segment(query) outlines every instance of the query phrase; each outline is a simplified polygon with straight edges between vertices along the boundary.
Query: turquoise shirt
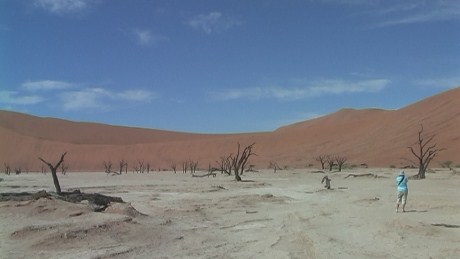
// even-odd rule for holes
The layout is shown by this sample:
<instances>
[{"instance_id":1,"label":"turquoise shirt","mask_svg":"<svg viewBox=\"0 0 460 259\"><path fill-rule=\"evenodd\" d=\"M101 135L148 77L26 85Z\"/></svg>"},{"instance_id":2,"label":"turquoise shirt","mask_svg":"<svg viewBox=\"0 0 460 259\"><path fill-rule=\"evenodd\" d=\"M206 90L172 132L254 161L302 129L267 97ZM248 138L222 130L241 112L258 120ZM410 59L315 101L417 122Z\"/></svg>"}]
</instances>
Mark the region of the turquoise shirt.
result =
<instances>
[{"instance_id":1,"label":"turquoise shirt","mask_svg":"<svg viewBox=\"0 0 460 259\"><path fill-rule=\"evenodd\" d=\"M408 177L404 175L398 175L396 178L396 183L398 184L401 180L403 181L399 184L397 190L399 191L407 191L408 189L408 184L407 186L408 181ZM402 180L402 179L404 176L404 179Z\"/></svg>"}]
</instances>

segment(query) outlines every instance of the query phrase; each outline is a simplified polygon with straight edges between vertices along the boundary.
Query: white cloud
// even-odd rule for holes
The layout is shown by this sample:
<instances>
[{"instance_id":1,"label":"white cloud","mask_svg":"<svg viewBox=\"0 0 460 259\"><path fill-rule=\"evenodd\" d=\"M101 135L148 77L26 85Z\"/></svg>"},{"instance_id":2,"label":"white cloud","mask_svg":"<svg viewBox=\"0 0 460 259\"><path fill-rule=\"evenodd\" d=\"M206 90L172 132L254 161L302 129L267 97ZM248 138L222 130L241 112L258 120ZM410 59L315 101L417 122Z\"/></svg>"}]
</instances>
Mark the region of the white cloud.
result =
<instances>
[{"instance_id":1,"label":"white cloud","mask_svg":"<svg viewBox=\"0 0 460 259\"><path fill-rule=\"evenodd\" d=\"M456 0L433 0L431 1L409 1L375 11L373 14L382 17L382 21L373 26L377 28L382 27L394 26L401 25L419 23L433 22L451 20L460 20L460 1Z\"/></svg>"},{"instance_id":2,"label":"white cloud","mask_svg":"<svg viewBox=\"0 0 460 259\"><path fill-rule=\"evenodd\" d=\"M91 89L86 89L79 91L75 91L65 92L60 95L60 100L65 111L73 111L85 109L103 109L107 107L104 103L102 99L103 95L104 96L108 94L102 89L98 88Z\"/></svg>"},{"instance_id":3,"label":"white cloud","mask_svg":"<svg viewBox=\"0 0 460 259\"><path fill-rule=\"evenodd\" d=\"M126 91L121 92L117 94L116 93L117 98L124 100L133 101L149 102L150 101L154 98L155 95L151 92L143 90L128 90Z\"/></svg>"},{"instance_id":4,"label":"white cloud","mask_svg":"<svg viewBox=\"0 0 460 259\"><path fill-rule=\"evenodd\" d=\"M220 92L211 92L210 95L213 99L220 100L250 99L254 100L263 99L294 100L304 99L311 97L320 96L328 94L332 94L336 95L350 93L364 93L362 92L373 93L378 92L384 89L391 81L386 79L375 79L373 80L367 80L355 82L340 80L321 80L308 83L302 87L266 87L264 88L260 87L241 89L230 89Z\"/></svg>"},{"instance_id":5,"label":"white cloud","mask_svg":"<svg viewBox=\"0 0 460 259\"><path fill-rule=\"evenodd\" d=\"M149 91L141 90L129 90L117 93L101 88L88 88L77 91L64 92L60 94L60 101L64 109L64 110L71 111L87 110L100 109L106 110L113 106L113 101L141 102L150 102L154 97L154 93Z\"/></svg>"},{"instance_id":6,"label":"white cloud","mask_svg":"<svg viewBox=\"0 0 460 259\"><path fill-rule=\"evenodd\" d=\"M194 17L186 23L195 29L203 32L207 34L217 33L225 31L233 27L237 26L242 25L242 21L234 17L225 16L219 12L212 12L208 14L201 14Z\"/></svg>"},{"instance_id":7,"label":"white cloud","mask_svg":"<svg viewBox=\"0 0 460 259\"><path fill-rule=\"evenodd\" d=\"M422 85L425 86L443 88L453 88L460 87L460 76L458 77L453 77L439 78L423 79L417 80L414 82L418 85Z\"/></svg>"},{"instance_id":8,"label":"white cloud","mask_svg":"<svg viewBox=\"0 0 460 259\"><path fill-rule=\"evenodd\" d=\"M378 92L384 89L391 81L386 79L376 79L372 80L367 80L355 82L351 82L340 80L324 80L316 82L311 86L309 88L309 94L315 96L325 94L333 94L352 93L369 92L373 93Z\"/></svg>"},{"instance_id":9,"label":"white cloud","mask_svg":"<svg viewBox=\"0 0 460 259\"><path fill-rule=\"evenodd\" d=\"M156 35L153 34L150 30L146 29L135 29L133 31L139 44L144 45L152 45L168 39L167 37Z\"/></svg>"},{"instance_id":10,"label":"white cloud","mask_svg":"<svg viewBox=\"0 0 460 259\"><path fill-rule=\"evenodd\" d=\"M28 81L22 84L22 87L27 90L33 91L50 90L60 90L69 88L73 86L71 83L60 81L47 80L43 80L41 81Z\"/></svg>"},{"instance_id":11,"label":"white cloud","mask_svg":"<svg viewBox=\"0 0 460 259\"><path fill-rule=\"evenodd\" d=\"M148 44L152 42L153 40L153 36L149 30L135 30L135 33L137 37L140 44Z\"/></svg>"},{"instance_id":12,"label":"white cloud","mask_svg":"<svg viewBox=\"0 0 460 259\"><path fill-rule=\"evenodd\" d=\"M68 13L77 13L82 11L88 8L90 4L91 3L95 1L91 0L35 0L34 3L35 6L43 9L51 13L61 15Z\"/></svg>"},{"instance_id":13,"label":"white cloud","mask_svg":"<svg viewBox=\"0 0 460 259\"><path fill-rule=\"evenodd\" d=\"M378 0L319 0L320 2L328 4L336 4L353 5L371 5L376 4L380 1Z\"/></svg>"},{"instance_id":14,"label":"white cloud","mask_svg":"<svg viewBox=\"0 0 460 259\"><path fill-rule=\"evenodd\" d=\"M155 93L147 90L135 89L116 91L111 90L100 87L90 87L82 88L80 84L72 83L63 81L47 80L29 81L25 82L15 91L11 90L5 91L0 90L0 105L9 107L13 107L21 105L34 105L42 103L45 99L53 100L52 104L66 111L93 110L99 109L106 110L118 106L121 101L124 105L148 103L157 97Z\"/></svg>"},{"instance_id":15,"label":"white cloud","mask_svg":"<svg viewBox=\"0 0 460 259\"><path fill-rule=\"evenodd\" d=\"M0 102L1 104L14 105L32 105L40 103L44 101L44 98L40 96L36 95L22 95L18 92L14 91L0 91Z\"/></svg>"}]
</instances>

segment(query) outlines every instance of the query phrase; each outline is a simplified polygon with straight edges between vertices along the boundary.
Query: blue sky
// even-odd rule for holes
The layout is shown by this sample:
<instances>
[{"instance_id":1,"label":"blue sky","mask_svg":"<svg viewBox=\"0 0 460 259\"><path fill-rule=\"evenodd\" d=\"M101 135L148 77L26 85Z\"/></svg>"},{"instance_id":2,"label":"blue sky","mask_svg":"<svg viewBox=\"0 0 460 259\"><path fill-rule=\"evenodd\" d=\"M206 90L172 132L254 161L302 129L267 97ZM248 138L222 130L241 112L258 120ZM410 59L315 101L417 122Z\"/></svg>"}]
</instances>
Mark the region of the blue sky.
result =
<instances>
[{"instance_id":1,"label":"blue sky","mask_svg":"<svg viewBox=\"0 0 460 259\"><path fill-rule=\"evenodd\" d=\"M180 1L170 0L0 0L0 109L73 120L201 133L230 133L274 130L278 127L332 113L342 108L369 108L398 109L422 99L460 85L460 0L397 1L387 0L265 0Z\"/></svg>"}]
</instances>

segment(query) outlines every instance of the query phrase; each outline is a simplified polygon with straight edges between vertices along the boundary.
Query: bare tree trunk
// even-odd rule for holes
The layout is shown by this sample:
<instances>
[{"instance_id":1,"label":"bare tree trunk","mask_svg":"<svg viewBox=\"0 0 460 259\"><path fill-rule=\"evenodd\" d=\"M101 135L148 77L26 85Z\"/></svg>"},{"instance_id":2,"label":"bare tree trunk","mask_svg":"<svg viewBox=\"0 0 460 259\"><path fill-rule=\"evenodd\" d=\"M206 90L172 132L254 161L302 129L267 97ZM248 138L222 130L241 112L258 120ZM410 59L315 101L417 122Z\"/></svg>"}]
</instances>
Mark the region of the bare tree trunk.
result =
<instances>
[{"instance_id":1,"label":"bare tree trunk","mask_svg":"<svg viewBox=\"0 0 460 259\"><path fill-rule=\"evenodd\" d=\"M273 168L274 172L275 174L279 168L280 170L280 168L277 163L278 162L270 162L269 164L269 168Z\"/></svg>"},{"instance_id":2,"label":"bare tree trunk","mask_svg":"<svg viewBox=\"0 0 460 259\"><path fill-rule=\"evenodd\" d=\"M329 167L329 171L332 171L334 164L335 166L335 161L334 157L333 157L329 155L327 155L326 159L326 163L327 163Z\"/></svg>"},{"instance_id":3,"label":"bare tree trunk","mask_svg":"<svg viewBox=\"0 0 460 259\"><path fill-rule=\"evenodd\" d=\"M64 176L66 174L69 167L64 161L61 165L61 172Z\"/></svg>"},{"instance_id":4,"label":"bare tree trunk","mask_svg":"<svg viewBox=\"0 0 460 259\"><path fill-rule=\"evenodd\" d=\"M112 171L111 169L112 165L112 162L110 161L106 162L105 160L103 163L105 168L105 172L108 176Z\"/></svg>"},{"instance_id":5,"label":"bare tree trunk","mask_svg":"<svg viewBox=\"0 0 460 259\"><path fill-rule=\"evenodd\" d=\"M10 175L11 171L11 168L9 164L5 163L4 164L5 170L5 174Z\"/></svg>"},{"instance_id":6,"label":"bare tree trunk","mask_svg":"<svg viewBox=\"0 0 460 259\"><path fill-rule=\"evenodd\" d=\"M144 161L138 160L138 166L139 164L138 168L140 173L144 173L145 169L144 165Z\"/></svg>"},{"instance_id":7,"label":"bare tree trunk","mask_svg":"<svg viewBox=\"0 0 460 259\"><path fill-rule=\"evenodd\" d=\"M121 173L122 175L123 169L126 165L126 174L127 172L127 162L124 161L124 159L121 159L119 162L119 172L121 176Z\"/></svg>"},{"instance_id":8,"label":"bare tree trunk","mask_svg":"<svg viewBox=\"0 0 460 259\"><path fill-rule=\"evenodd\" d=\"M339 172L341 172L343 166L347 160L347 158L342 156L335 156L335 161L338 166Z\"/></svg>"},{"instance_id":9,"label":"bare tree trunk","mask_svg":"<svg viewBox=\"0 0 460 259\"><path fill-rule=\"evenodd\" d=\"M189 167L192 174L194 174L196 172L198 165L198 161L196 161L190 160L189 163Z\"/></svg>"},{"instance_id":10,"label":"bare tree trunk","mask_svg":"<svg viewBox=\"0 0 460 259\"><path fill-rule=\"evenodd\" d=\"M66 152L62 154L60 159L58 163L55 165L54 166L40 157L38 158L49 167L51 171L54 184L54 185L56 189L56 193L59 195L61 195L61 189L57 175L57 170L61 164L64 160L64 158L67 153L68 152Z\"/></svg>"},{"instance_id":11,"label":"bare tree trunk","mask_svg":"<svg viewBox=\"0 0 460 259\"><path fill-rule=\"evenodd\" d=\"M242 172L244 172L245 167L249 159L252 155L256 155L252 152L252 148L254 147L255 143L245 147L242 153L240 155L240 145L238 142L238 148L236 156L232 157L232 164L235 175L235 179L236 181L240 181L242 180L240 176Z\"/></svg>"},{"instance_id":12,"label":"bare tree trunk","mask_svg":"<svg viewBox=\"0 0 460 259\"><path fill-rule=\"evenodd\" d=\"M424 130L423 125L421 125L421 128L418 133L418 139L416 143L417 153L413 147L408 147L411 152L417 159L419 163L419 170L417 176L420 179L424 179L426 170L432 160L440 151L444 150L444 148L437 148L437 144L429 145L435 136L436 135L430 135L426 141L422 135Z\"/></svg>"},{"instance_id":13,"label":"bare tree trunk","mask_svg":"<svg viewBox=\"0 0 460 259\"><path fill-rule=\"evenodd\" d=\"M186 174L189 166L188 163L188 161L184 161L182 164L182 168L183 174Z\"/></svg>"},{"instance_id":14,"label":"bare tree trunk","mask_svg":"<svg viewBox=\"0 0 460 259\"><path fill-rule=\"evenodd\" d=\"M318 157L314 157L315 160L319 162L320 162L321 166L321 169L324 170L325 168L326 159L327 155L321 154L321 155L316 156Z\"/></svg>"}]
</instances>

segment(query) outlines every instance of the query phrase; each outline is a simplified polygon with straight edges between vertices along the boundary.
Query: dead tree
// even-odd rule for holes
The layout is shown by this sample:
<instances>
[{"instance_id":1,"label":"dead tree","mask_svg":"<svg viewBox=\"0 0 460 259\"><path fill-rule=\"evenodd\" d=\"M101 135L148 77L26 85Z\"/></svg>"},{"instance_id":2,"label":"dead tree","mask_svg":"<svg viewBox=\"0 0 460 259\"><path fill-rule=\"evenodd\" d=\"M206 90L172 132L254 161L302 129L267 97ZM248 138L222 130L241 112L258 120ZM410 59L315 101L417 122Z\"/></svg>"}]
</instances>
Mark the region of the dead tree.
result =
<instances>
[{"instance_id":1,"label":"dead tree","mask_svg":"<svg viewBox=\"0 0 460 259\"><path fill-rule=\"evenodd\" d=\"M217 160L215 161L217 165L216 169L217 168L218 168L222 175L224 172L224 167L225 161L225 157L220 157L220 160Z\"/></svg>"},{"instance_id":2,"label":"dead tree","mask_svg":"<svg viewBox=\"0 0 460 259\"><path fill-rule=\"evenodd\" d=\"M177 164L176 163L172 163L170 166L173 170L176 175L177 169Z\"/></svg>"},{"instance_id":3,"label":"dead tree","mask_svg":"<svg viewBox=\"0 0 460 259\"><path fill-rule=\"evenodd\" d=\"M61 172L64 176L66 174L69 167L65 162L63 162L60 167L61 167Z\"/></svg>"},{"instance_id":4,"label":"dead tree","mask_svg":"<svg viewBox=\"0 0 460 259\"><path fill-rule=\"evenodd\" d=\"M22 173L22 168L20 167L18 167L14 169L16 175L18 175Z\"/></svg>"},{"instance_id":5,"label":"dead tree","mask_svg":"<svg viewBox=\"0 0 460 259\"><path fill-rule=\"evenodd\" d=\"M224 164L224 168L225 170L223 171L229 175L233 174L232 173L233 168L232 165L233 156L231 153L229 156L225 158Z\"/></svg>"},{"instance_id":6,"label":"dead tree","mask_svg":"<svg viewBox=\"0 0 460 259\"><path fill-rule=\"evenodd\" d=\"M6 175L10 175L11 171L11 168L9 164L8 163L4 163L5 173Z\"/></svg>"},{"instance_id":7,"label":"dead tree","mask_svg":"<svg viewBox=\"0 0 460 259\"><path fill-rule=\"evenodd\" d=\"M449 168L447 169L452 170L452 167L453 161L445 161L441 163L441 166L444 168Z\"/></svg>"},{"instance_id":8,"label":"dead tree","mask_svg":"<svg viewBox=\"0 0 460 259\"><path fill-rule=\"evenodd\" d=\"M282 169L278 166L277 162L270 162L269 165L269 169L273 169L274 171L275 174L277 171L277 170L281 170Z\"/></svg>"},{"instance_id":9,"label":"dead tree","mask_svg":"<svg viewBox=\"0 0 460 259\"><path fill-rule=\"evenodd\" d=\"M248 169L245 170L245 172L258 172L255 167L256 166L252 164L250 165L249 165Z\"/></svg>"},{"instance_id":10,"label":"dead tree","mask_svg":"<svg viewBox=\"0 0 460 259\"><path fill-rule=\"evenodd\" d=\"M105 172L108 176L112 171L112 162L110 161L105 161L102 163L104 164Z\"/></svg>"},{"instance_id":11,"label":"dead tree","mask_svg":"<svg viewBox=\"0 0 460 259\"><path fill-rule=\"evenodd\" d=\"M334 157L330 155L327 155L325 159L326 163L328 164L329 170L330 171L332 171L333 167L336 165Z\"/></svg>"},{"instance_id":12,"label":"dead tree","mask_svg":"<svg viewBox=\"0 0 460 259\"><path fill-rule=\"evenodd\" d=\"M194 174L196 172L198 165L198 161L189 160L191 161L188 162L191 173Z\"/></svg>"},{"instance_id":13,"label":"dead tree","mask_svg":"<svg viewBox=\"0 0 460 259\"><path fill-rule=\"evenodd\" d=\"M54 184L54 185L56 189L56 193L59 195L61 195L61 189L57 175L57 170L59 167L64 161L65 155L68 153L66 152L62 154L58 163L53 166L52 164L39 157L39 159L49 167L51 171Z\"/></svg>"},{"instance_id":14,"label":"dead tree","mask_svg":"<svg viewBox=\"0 0 460 259\"><path fill-rule=\"evenodd\" d=\"M321 166L322 171L323 170L325 169L325 165L327 160L326 157L327 159L327 155L322 154L320 155L319 155L315 157L314 156L314 160L315 160L319 162L320 162Z\"/></svg>"},{"instance_id":15,"label":"dead tree","mask_svg":"<svg viewBox=\"0 0 460 259\"><path fill-rule=\"evenodd\" d=\"M225 173L229 175L231 175L232 167L232 154L228 155L230 156L224 156L220 157L220 160L215 162L218 164L218 167L221 172L221 174Z\"/></svg>"},{"instance_id":16,"label":"dead tree","mask_svg":"<svg viewBox=\"0 0 460 259\"><path fill-rule=\"evenodd\" d=\"M412 154L417 158L419 165L419 169L418 174L415 176L420 179L425 179L425 173L430 163L435 156L441 151L446 150L443 148L438 148L436 143L431 145L431 142L435 136L434 134L426 137L426 139L423 135L424 129L421 123L421 127L418 133L418 138L414 149L412 146L408 147Z\"/></svg>"},{"instance_id":17,"label":"dead tree","mask_svg":"<svg viewBox=\"0 0 460 259\"><path fill-rule=\"evenodd\" d=\"M121 175L123 171L124 167L125 169L125 173L127 173L128 167L128 165L126 161L123 160L125 159L121 159L119 162L119 174Z\"/></svg>"},{"instance_id":18,"label":"dead tree","mask_svg":"<svg viewBox=\"0 0 460 259\"><path fill-rule=\"evenodd\" d=\"M254 148L255 143L252 144L245 147L242 152L240 151L241 145L240 147L240 143L238 143L238 148L237 152L235 156L231 156L232 165L235 176L235 180L237 181L241 181L242 180L240 176L244 171L246 165L249 159L252 155L256 154L252 152L253 146Z\"/></svg>"},{"instance_id":19,"label":"dead tree","mask_svg":"<svg viewBox=\"0 0 460 259\"><path fill-rule=\"evenodd\" d=\"M339 155L335 156L335 158L334 158L336 163L338 167L339 172L341 172L343 166L347 160L347 158L343 156L337 156Z\"/></svg>"},{"instance_id":20,"label":"dead tree","mask_svg":"<svg viewBox=\"0 0 460 259\"><path fill-rule=\"evenodd\" d=\"M138 160L138 168L140 173L144 173L145 170L144 161Z\"/></svg>"},{"instance_id":21,"label":"dead tree","mask_svg":"<svg viewBox=\"0 0 460 259\"><path fill-rule=\"evenodd\" d=\"M188 161L184 161L183 163L182 161L182 168L183 174L186 174L189 166L188 163Z\"/></svg>"}]
</instances>

